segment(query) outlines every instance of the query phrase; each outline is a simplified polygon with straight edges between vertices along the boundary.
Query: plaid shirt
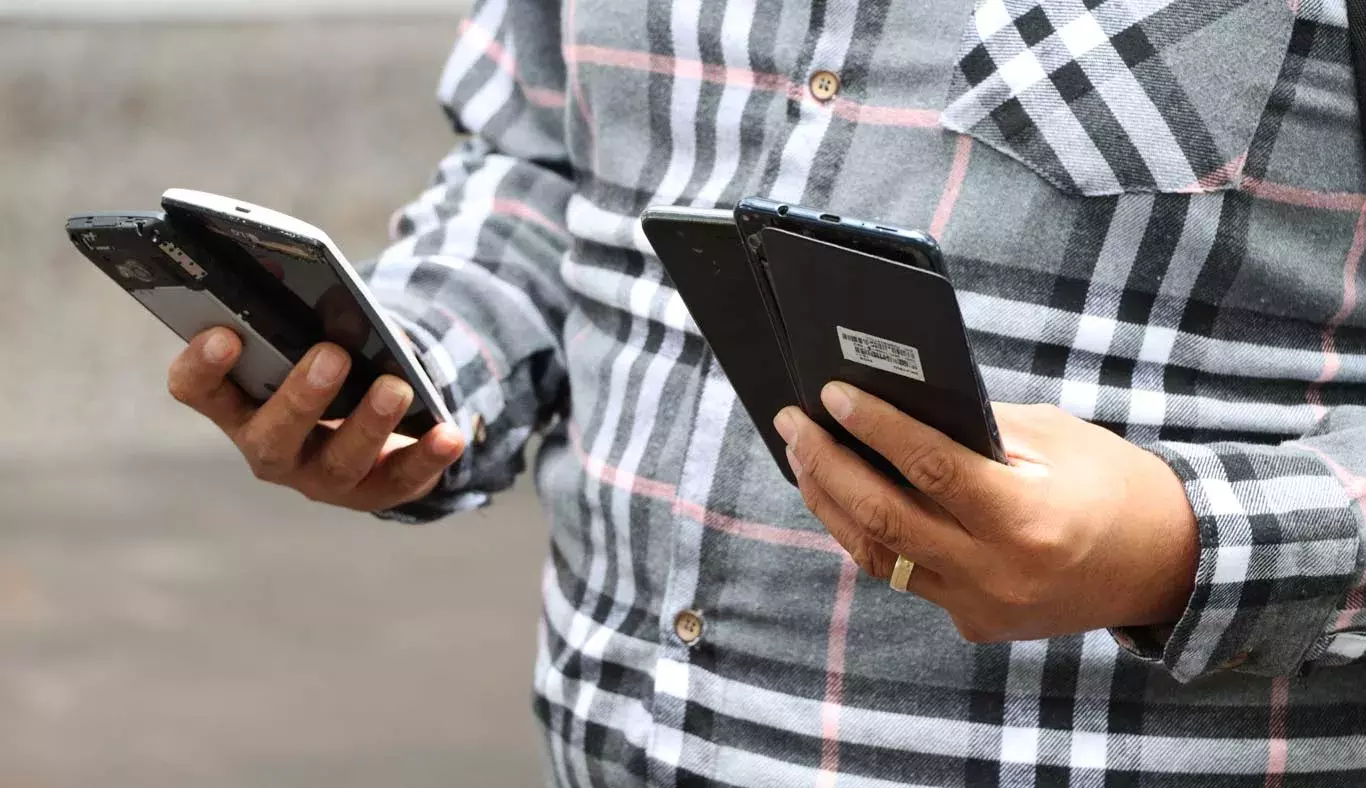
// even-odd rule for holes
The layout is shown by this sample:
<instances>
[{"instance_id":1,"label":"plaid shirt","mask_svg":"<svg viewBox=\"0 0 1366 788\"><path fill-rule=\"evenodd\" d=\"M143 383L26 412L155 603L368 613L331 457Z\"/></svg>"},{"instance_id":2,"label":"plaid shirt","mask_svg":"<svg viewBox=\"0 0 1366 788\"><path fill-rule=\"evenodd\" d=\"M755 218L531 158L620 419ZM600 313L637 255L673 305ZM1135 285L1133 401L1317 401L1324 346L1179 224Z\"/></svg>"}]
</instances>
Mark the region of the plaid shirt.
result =
<instances>
[{"instance_id":1,"label":"plaid shirt","mask_svg":"<svg viewBox=\"0 0 1366 788\"><path fill-rule=\"evenodd\" d=\"M546 730L549 780L558 785L890 786L894 785L1359 786L1366 784L1366 627L1362 504L1366 483L1366 309L1357 299L1366 229L1363 159L1343 0L938 0L482 0L464 26L439 90L462 141L442 164L432 187L396 216L395 241L369 273L375 291L410 334L475 444L429 498L383 516L421 522L485 503L522 471L528 437L543 432L534 478L553 520L535 684L535 709ZM1159 454L1182 479L1199 522L1201 552L1194 597L1174 627L981 646L962 641L943 611L861 575L782 478L639 230L637 215L650 203L725 207L752 193L929 230L941 241L989 392L996 401L1055 403ZM834 97L808 86L827 70L840 81Z\"/></svg>"}]
</instances>

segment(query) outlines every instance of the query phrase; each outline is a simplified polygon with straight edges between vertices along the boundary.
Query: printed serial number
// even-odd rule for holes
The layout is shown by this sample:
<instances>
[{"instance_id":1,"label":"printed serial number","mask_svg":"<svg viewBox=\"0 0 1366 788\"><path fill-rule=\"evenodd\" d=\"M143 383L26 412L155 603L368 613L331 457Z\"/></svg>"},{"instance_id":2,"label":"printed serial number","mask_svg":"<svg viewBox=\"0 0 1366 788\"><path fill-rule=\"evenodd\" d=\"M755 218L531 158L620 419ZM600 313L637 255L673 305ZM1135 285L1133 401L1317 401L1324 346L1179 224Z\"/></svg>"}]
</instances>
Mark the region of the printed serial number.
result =
<instances>
[{"instance_id":1,"label":"printed serial number","mask_svg":"<svg viewBox=\"0 0 1366 788\"><path fill-rule=\"evenodd\" d=\"M925 378L917 348L861 332L837 326L837 331L843 356L846 360L924 382Z\"/></svg>"}]
</instances>

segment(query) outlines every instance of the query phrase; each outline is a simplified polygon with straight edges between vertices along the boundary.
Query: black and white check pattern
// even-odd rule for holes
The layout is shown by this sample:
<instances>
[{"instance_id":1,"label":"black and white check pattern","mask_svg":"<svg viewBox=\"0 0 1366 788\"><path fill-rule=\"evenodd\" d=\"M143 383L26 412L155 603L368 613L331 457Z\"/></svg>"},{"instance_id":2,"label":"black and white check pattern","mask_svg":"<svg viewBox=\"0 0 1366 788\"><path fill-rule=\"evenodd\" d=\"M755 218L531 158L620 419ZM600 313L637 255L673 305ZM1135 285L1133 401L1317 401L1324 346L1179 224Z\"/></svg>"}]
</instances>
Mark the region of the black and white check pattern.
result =
<instances>
[{"instance_id":1,"label":"black and white check pattern","mask_svg":"<svg viewBox=\"0 0 1366 788\"><path fill-rule=\"evenodd\" d=\"M1133 191L1186 191L1228 187L1233 181L1227 165L1243 151L1223 149L1210 128L1225 117L1208 117L1209 108L1191 100L1181 75L1168 62L1169 56L1188 57L1191 38L1210 37L1212 46L1228 45L1212 28L1258 3L1254 0L1154 0L1148 3L1119 0L984 0L967 28L954 83L955 100L945 109L944 126L966 133L970 132L1034 165L1041 175L1063 188L1091 196ZM1283 0L1277 0L1280 13L1289 15Z\"/></svg>"},{"instance_id":2,"label":"black and white check pattern","mask_svg":"<svg viewBox=\"0 0 1366 788\"><path fill-rule=\"evenodd\" d=\"M394 242L369 273L374 290L423 349L422 358L467 430L481 417L488 432L429 498L383 516L416 523L484 504L525 469L524 445L535 430L546 433L533 473L553 521L535 678L536 712L546 731L549 782L563 786L1358 786L1366 783L1366 613L1361 502L1366 493L1366 323L1360 261L1366 238L1363 164L1342 0L1079 0L889 3L866 0L482 0L465 26L441 81L440 97L458 130L472 134L445 159L432 186L397 215ZM782 479L638 229L637 216L650 203L727 206L754 193L934 231L942 243L990 394L999 401L1055 403L1158 453L1183 480L1200 523L1201 559L1191 608L1172 626L983 647L962 642L942 611L861 576ZM838 73L840 94L823 104L806 93L811 73ZM679 612L700 615L703 636L690 647L673 632Z\"/></svg>"}]
</instances>

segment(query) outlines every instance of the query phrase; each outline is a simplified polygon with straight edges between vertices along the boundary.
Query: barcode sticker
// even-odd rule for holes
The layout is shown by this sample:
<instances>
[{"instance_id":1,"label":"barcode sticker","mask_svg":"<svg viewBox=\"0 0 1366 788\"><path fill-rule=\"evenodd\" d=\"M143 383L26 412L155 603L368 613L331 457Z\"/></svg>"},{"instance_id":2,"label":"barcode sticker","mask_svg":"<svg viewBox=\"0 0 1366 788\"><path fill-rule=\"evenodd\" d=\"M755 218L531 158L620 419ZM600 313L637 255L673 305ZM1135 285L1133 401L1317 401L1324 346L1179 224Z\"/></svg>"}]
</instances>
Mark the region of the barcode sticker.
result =
<instances>
[{"instance_id":1,"label":"barcode sticker","mask_svg":"<svg viewBox=\"0 0 1366 788\"><path fill-rule=\"evenodd\" d=\"M925 378L917 348L888 340L868 334L837 326L837 331L844 358L850 361L924 382Z\"/></svg>"}]
</instances>

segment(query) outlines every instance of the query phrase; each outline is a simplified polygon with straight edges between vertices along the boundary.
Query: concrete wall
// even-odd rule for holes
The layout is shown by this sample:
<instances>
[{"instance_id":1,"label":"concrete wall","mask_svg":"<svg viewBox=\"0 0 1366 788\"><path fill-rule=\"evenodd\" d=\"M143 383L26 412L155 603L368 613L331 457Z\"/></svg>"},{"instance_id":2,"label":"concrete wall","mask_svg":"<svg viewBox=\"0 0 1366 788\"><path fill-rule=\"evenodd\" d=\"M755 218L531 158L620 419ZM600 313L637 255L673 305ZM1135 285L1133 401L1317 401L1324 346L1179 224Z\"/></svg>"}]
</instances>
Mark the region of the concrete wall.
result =
<instances>
[{"instance_id":1,"label":"concrete wall","mask_svg":"<svg viewBox=\"0 0 1366 788\"><path fill-rule=\"evenodd\" d=\"M181 344L71 248L61 228L68 213L94 209L151 209L163 189L175 184L223 192L292 212L328 230L357 260L382 249L388 213L419 190L453 138L432 97L440 66L459 25L454 12L420 19L172 25L0 22L0 786L55 788L275 788L537 784L539 771L528 692L545 526L533 496L524 490L510 494L493 510L425 528L409 528L311 504L294 493L255 482L223 435L166 396L164 369ZM64 0L38 0L50 10Z\"/></svg>"}]
</instances>

